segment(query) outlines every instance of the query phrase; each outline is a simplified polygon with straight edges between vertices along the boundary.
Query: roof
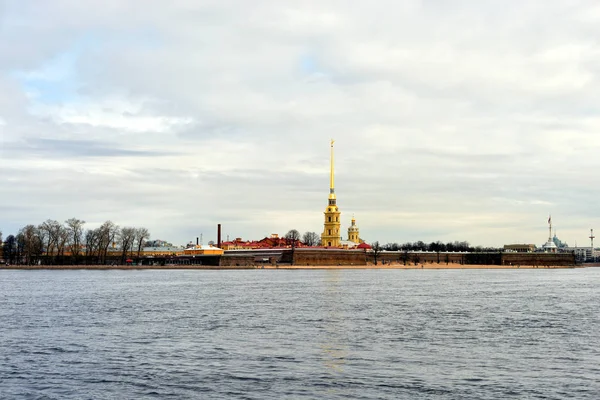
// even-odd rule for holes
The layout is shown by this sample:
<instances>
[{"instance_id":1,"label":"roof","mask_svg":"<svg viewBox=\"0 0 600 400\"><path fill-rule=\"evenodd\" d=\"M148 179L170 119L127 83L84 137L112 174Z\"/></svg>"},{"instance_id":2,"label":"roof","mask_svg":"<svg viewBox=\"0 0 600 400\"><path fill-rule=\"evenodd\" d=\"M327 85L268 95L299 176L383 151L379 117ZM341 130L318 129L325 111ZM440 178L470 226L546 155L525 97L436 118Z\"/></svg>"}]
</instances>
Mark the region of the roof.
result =
<instances>
[{"instance_id":1,"label":"roof","mask_svg":"<svg viewBox=\"0 0 600 400\"><path fill-rule=\"evenodd\" d=\"M362 243L357 246L358 249L372 249L372 248L369 244L365 243Z\"/></svg>"}]
</instances>

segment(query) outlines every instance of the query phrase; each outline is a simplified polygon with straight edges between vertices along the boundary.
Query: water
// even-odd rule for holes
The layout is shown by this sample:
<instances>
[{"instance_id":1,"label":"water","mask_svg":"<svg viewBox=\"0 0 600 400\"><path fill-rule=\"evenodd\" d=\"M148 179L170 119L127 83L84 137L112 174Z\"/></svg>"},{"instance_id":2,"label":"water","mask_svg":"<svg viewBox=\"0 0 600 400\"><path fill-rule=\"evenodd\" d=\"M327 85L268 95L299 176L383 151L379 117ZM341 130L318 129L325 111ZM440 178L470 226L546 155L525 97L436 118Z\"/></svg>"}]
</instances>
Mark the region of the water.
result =
<instances>
[{"instance_id":1,"label":"water","mask_svg":"<svg viewBox=\"0 0 600 400\"><path fill-rule=\"evenodd\" d=\"M33 399L288 399L307 398L342 399L493 399L516 398L539 399L597 399L600 393L600 324L598 316L600 269L569 270L335 270L301 271L268 270L222 271L0 271L0 398Z\"/></svg>"}]
</instances>

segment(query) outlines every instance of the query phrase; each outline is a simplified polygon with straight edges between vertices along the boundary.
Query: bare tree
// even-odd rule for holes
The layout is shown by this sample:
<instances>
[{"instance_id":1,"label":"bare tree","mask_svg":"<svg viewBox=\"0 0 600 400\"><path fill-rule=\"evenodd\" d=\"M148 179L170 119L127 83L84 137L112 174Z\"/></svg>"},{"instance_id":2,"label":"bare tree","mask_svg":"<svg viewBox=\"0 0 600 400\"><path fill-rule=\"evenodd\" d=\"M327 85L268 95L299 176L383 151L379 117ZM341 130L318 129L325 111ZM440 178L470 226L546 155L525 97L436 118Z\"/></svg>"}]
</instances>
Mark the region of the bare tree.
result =
<instances>
[{"instance_id":1,"label":"bare tree","mask_svg":"<svg viewBox=\"0 0 600 400\"><path fill-rule=\"evenodd\" d=\"M4 244L3 250L4 254L4 258L6 262L7 260L10 264L14 264L17 248L16 239L14 235L8 235Z\"/></svg>"},{"instance_id":2,"label":"bare tree","mask_svg":"<svg viewBox=\"0 0 600 400\"><path fill-rule=\"evenodd\" d=\"M39 234L42 239L43 246L48 259L56 263L56 258L58 255L58 250L61 233L62 225L58 221L49 219L38 226Z\"/></svg>"},{"instance_id":3,"label":"bare tree","mask_svg":"<svg viewBox=\"0 0 600 400\"><path fill-rule=\"evenodd\" d=\"M81 252L81 246L83 239L83 226L86 222L75 218L71 218L66 220L67 230L69 235L68 242L68 246L70 250L73 262L76 263L78 259Z\"/></svg>"},{"instance_id":4,"label":"bare tree","mask_svg":"<svg viewBox=\"0 0 600 400\"><path fill-rule=\"evenodd\" d=\"M305 245L310 247L318 245L320 242L320 237L317 233L313 232L305 232L303 236L302 237L302 241Z\"/></svg>"},{"instance_id":5,"label":"bare tree","mask_svg":"<svg viewBox=\"0 0 600 400\"><path fill-rule=\"evenodd\" d=\"M297 243L298 242L300 238L300 234L296 229L292 229L286 233L285 238L288 243L289 246L290 244L292 248L295 248Z\"/></svg>"},{"instance_id":6,"label":"bare tree","mask_svg":"<svg viewBox=\"0 0 600 400\"><path fill-rule=\"evenodd\" d=\"M98 243L99 262L103 265L106 261L109 247L113 246L117 243L115 241L119 232L119 227L112 222L113 221L108 220L101 225L98 229L99 238Z\"/></svg>"},{"instance_id":7,"label":"bare tree","mask_svg":"<svg viewBox=\"0 0 600 400\"><path fill-rule=\"evenodd\" d=\"M136 229L135 234L135 245L137 249L137 257L139 258L143 247L144 247L145 242L150 238L150 234L147 228L141 227Z\"/></svg>"},{"instance_id":8,"label":"bare tree","mask_svg":"<svg viewBox=\"0 0 600 400\"><path fill-rule=\"evenodd\" d=\"M69 233L68 229L64 226L61 225L58 230L57 235L57 256L60 260L61 263L64 263L64 259L65 249L66 249L69 238Z\"/></svg>"},{"instance_id":9,"label":"bare tree","mask_svg":"<svg viewBox=\"0 0 600 400\"><path fill-rule=\"evenodd\" d=\"M100 229L99 228L95 229L91 229L85 232L85 256L88 260L95 256L97 262L99 261Z\"/></svg>"},{"instance_id":10,"label":"bare tree","mask_svg":"<svg viewBox=\"0 0 600 400\"><path fill-rule=\"evenodd\" d=\"M374 260L375 265L379 264L378 263L378 257L382 249L380 243L377 241L376 241L371 244Z\"/></svg>"},{"instance_id":11,"label":"bare tree","mask_svg":"<svg viewBox=\"0 0 600 400\"><path fill-rule=\"evenodd\" d=\"M38 261L43 252L43 244L39 229L33 225L27 225L19 231L17 241L19 242L18 245L22 250L22 254L24 255L26 264L31 265L37 261Z\"/></svg>"},{"instance_id":12,"label":"bare tree","mask_svg":"<svg viewBox=\"0 0 600 400\"><path fill-rule=\"evenodd\" d=\"M296 245L300 238L300 234L296 229L292 229L286 233L285 238L289 245L290 243L291 245L292 250L291 259L291 263L293 266L294 262L294 256Z\"/></svg>"},{"instance_id":13,"label":"bare tree","mask_svg":"<svg viewBox=\"0 0 600 400\"><path fill-rule=\"evenodd\" d=\"M119 236L122 255L121 253L121 264L125 264L128 253L130 254L133 249L134 242L136 238L136 228L132 227L123 227L120 231Z\"/></svg>"}]
</instances>

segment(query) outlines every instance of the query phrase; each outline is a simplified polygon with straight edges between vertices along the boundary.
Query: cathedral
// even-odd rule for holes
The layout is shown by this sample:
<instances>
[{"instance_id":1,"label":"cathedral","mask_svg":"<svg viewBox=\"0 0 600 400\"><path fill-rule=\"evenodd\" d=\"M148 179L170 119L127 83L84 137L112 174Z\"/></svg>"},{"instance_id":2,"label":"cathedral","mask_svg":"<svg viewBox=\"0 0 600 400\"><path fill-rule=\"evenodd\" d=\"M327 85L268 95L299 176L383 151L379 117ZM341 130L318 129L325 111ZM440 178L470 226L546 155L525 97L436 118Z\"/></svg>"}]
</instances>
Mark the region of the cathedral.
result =
<instances>
[{"instance_id":1,"label":"cathedral","mask_svg":"<svg viewBox=\"0 0 600 400\"><path fill-rule=\"evenodd\" d=\"M357 245L362 242L359 236L359 229L353 216L351 225L348 229L348 240L343 242L341 235L341 224L340 217L341 213L337 205L334 183L334 140L331 140L330 147L330 187L328 203L324 213L324 230L321 236L321 245L324 247L349 247L353 245Z\"/></svg>"}]
</instances>

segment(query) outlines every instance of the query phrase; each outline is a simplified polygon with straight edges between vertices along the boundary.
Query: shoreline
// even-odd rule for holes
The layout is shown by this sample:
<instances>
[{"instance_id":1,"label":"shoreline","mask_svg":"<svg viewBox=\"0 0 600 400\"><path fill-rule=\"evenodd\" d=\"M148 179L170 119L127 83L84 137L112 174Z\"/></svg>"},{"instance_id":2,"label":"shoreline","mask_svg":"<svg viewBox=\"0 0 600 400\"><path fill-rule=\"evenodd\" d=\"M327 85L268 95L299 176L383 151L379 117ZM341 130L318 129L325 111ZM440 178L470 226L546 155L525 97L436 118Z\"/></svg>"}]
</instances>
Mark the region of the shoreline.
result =
<instances>
[{"instance_id":1,"label":"shoreline","mask_svg":"<svg viewBox=\"0 0 600 400\"><path fill-rule=\"evenodd\" d=\"M356 269L388 269L419 270L432 269L437 270L446 269L450 270L471 269L568 269L593 267L596 265L557 265L553 266L519 265L503 265L453 264L437 263L429 264L407 265L395 263L388 264L346 265L274 265L230 266L184 265L146 266L116 265L20 265L0 266L0 270L244 270L265 269L276 270L274 269L287 270L333 270Z\"/></svg>"}]
</instances>

